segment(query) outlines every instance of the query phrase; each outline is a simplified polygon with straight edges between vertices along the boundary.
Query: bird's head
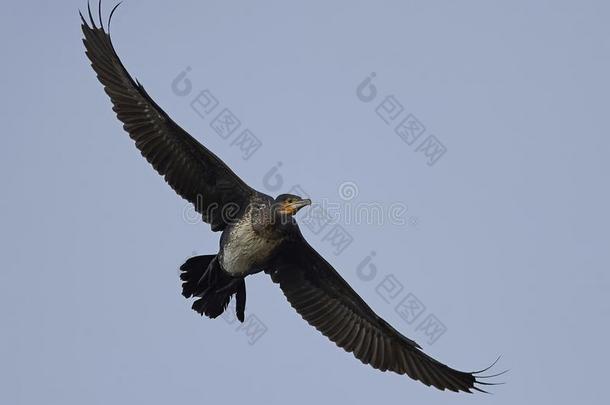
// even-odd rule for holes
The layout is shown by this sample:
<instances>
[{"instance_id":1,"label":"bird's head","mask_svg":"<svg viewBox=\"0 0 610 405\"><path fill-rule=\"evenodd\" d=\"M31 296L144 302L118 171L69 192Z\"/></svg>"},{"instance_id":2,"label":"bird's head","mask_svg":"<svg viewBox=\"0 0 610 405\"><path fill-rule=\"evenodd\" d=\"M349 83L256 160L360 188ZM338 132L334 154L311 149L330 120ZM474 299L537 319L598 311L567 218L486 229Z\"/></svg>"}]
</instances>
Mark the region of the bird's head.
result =
<instances>
[{"instance_id":1,"label":"bird's head","mask_svg":"<svg viewBox=\"0 0 610 405\"><path fill-rule=\"evenodd\" d=\"M306 206L311 205L311 199L304 199L298 196L290 194L281 194L275 199L274 204L274 210L279 214L285 216L291 216L295 214L302 208Z\"/></svg>"}]
</instances>

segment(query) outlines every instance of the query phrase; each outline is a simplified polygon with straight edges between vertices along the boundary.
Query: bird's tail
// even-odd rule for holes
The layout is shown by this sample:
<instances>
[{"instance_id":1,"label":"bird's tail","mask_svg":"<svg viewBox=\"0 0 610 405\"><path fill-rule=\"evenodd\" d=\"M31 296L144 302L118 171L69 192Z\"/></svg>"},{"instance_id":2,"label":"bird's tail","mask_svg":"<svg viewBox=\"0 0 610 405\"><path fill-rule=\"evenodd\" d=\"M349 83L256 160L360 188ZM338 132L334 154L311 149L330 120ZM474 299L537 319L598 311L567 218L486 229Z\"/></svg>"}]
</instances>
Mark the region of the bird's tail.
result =
<instances>
[{"instance_id":1,"label":"bird's tail","mask_svg":"<svg viewBox=\"0 0 610 405\"><path fill-rule=\"evenodd\" d=\"M220 266L216 255L204 255L189 258L180 268L182 272L180 277L183 281L183 289L182 293L186 298L195 297L200 297L192 305L193 310L210 318L215 318L222 314L226 309L233 295L236 295L236 316L242 323L244 319L246 295L245 282L243 278L239 278L233 277L226 273Z\"/></svg>"}]
</instances>

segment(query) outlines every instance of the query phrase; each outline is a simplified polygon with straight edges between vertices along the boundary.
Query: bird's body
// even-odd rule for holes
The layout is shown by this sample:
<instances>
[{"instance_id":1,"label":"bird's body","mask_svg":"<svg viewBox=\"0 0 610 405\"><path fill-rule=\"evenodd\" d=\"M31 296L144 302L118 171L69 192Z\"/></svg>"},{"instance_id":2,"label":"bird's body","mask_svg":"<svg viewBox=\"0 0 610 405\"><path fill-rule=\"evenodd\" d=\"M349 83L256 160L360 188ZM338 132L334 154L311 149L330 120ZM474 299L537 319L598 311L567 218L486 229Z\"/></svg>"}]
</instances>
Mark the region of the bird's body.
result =
<instances>
[{"instance_id":1,"label":"bird's body","mask_svg":"<svg viewBox=\"0 0 610 405\"><path fill-rule=\"evenodd\" d=\"M218 254L214 257L202 256L198 258L207 258L204 265L197 261L188 261L181 267L183 271L182 278L185 282L183 289L183 295L188 298L192 296L200 297L192 306L199 313L214 317L223 312L232 296L235 295L238 302L237 311L238 318L243 321L245 306L245 277L273 267L281 247L295 235L299 233L298 226L290 213L310 204L310 200L301 198L290 194L283 194L274 199L262 193L254 192L245 202L245 208L229 210L224 208L222 215L226 223L222 232Z\"/></svg>"},{"instance_id":2,"label":"bird's body","mask_svg":"<svg viewBox=\"0 0 610 405\"><path fill-rule=\"evenodd\" d=\"M275 251L282 241L286 233L274 225L265 211L269 210L272 203L271 197L263 198L259 196L248 205L245 213L232 224L228 225L223 232L220 241L219 261L223 270L233 276L244 276L261 271L263 266L271 259Z\"/></svg>"},{"instance_id":3,"label":"bird's body","mask_svg":"<svg viewBox=\"0 0 610 405\"><path fill-rule=\"evenodd\" d=\"M240 276L246 276L262 270L261 266L270 258L274 251L281 241L278 237L271 237L257 233L252 225L246 218L233 225L223 231L221 247L219 253L219 258L221 266L226 272L235 277Z\"/></svg>"},{"instance_id":4,"label":"bird's body","mask_svg":"<svg viewBox=\"0 0 610 405\"><path fill-rule=\"evenodd\" d=\"M89 22L81 16L86 52L91 64L110 99L117 116L141 153L177 194L192 203L213 231L222 231L219 253L192 257L181 266L182 292L185 297L195 299L192 309L213 319L225 311L231 299L235 298L237 318L244 322L246 295L245 277L264 270L279 285L290 304L308 322L340 347L351 353L362 362L380 370L403 374L442 390L462 391L481 390L477 385L486 383L478 372L464 372L453 369L425 354L417 344L397 331L373 311L328 262L306 242L293 215L312 201L287 193L274 198L250 188L220 159L172 120L129 74L123 65L102 22L100 3L98 28L89 8ZM109 27L116 6L109 15Z\"/></svg>"}]
</instances>

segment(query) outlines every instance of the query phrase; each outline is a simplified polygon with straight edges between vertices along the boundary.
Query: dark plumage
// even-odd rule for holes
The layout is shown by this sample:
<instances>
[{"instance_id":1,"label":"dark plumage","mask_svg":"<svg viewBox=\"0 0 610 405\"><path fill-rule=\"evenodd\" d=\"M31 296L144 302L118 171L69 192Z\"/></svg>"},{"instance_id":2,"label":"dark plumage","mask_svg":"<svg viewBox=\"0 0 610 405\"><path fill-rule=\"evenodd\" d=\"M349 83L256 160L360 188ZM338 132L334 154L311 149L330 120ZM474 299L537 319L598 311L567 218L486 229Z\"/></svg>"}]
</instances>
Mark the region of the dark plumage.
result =
<instances>
[{"instance_id":1,"label":"dark plumage","mask_svg":"<svg viewBox=\"0 0 610 405\"><path fill-rule=\"evenodd\" d=\"M81 15L86 53L97 76L109 96L119 120L143 156L177 193L192 204L214 231L222 231L219 254L192 257L182 265L183 295L188 298L195 297L193 309L213 319L225 311L231 299L235 295L237 317L243 322L246 299L245 276L264 271L279 285L290 303L305 320L338 345L366 364L383 371L391 370L442 390L463 391L480 390L477 384L487 384L477 372L462 372L451 368L426 355L416 343L401 334L375 313L334 269L304 239L293 216L311 201L293 195L283 194L274 199L249 187L216 156L180 127L155 103L142 86L129 75L114 49L111 39L102 22L100 4L98 28L89 8L88 21ZM115 6L108 20L109 25Z\"/></svg>"}]
</instances>

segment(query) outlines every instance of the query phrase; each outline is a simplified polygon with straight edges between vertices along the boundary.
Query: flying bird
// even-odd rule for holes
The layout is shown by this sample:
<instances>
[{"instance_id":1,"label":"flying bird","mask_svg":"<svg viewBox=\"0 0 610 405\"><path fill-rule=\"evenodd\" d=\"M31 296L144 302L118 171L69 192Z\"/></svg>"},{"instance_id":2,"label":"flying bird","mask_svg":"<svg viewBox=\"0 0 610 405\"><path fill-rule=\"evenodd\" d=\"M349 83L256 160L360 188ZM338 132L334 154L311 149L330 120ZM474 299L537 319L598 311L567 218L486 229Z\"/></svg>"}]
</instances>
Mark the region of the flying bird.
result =
<instances>
[{"instance_id":1,"label":"flying bird","mask_svg":"<svg viewBox=\"0 0 610 405\"><path fill-rule=\"evenodd\" d=\"M294 217L298 211L311 204L309 199L290 194L282 194L274 198L251 188L218 157L175 123L128 72L115 51L109 32L111 19L119 4L113 8L104 28L100 1L98 27L88 6L88 20L80 13L86 53L97 76L113 105L113 110L140 152L176 193L191 203L213 232L221 232L219 252L215 254L192 257L181 266L182 292L186 298L194 298L192 308L199 313L215 319L226 310L230 301L234 296L236 316L243 323L246 300L246 276L261 272L269 274L273 282L278 284L290 304L305 320L338 346L351 353L362 362L380 370L404 374L427 385L443 390L472 392L481 390L480 385L495 385L483 379L500 375L486 376L480 375L490 368L475 372L458 371L426 355L416 342L404 336L374 312L340 275L304 238Z\"/></svg>"}]
</instances>

